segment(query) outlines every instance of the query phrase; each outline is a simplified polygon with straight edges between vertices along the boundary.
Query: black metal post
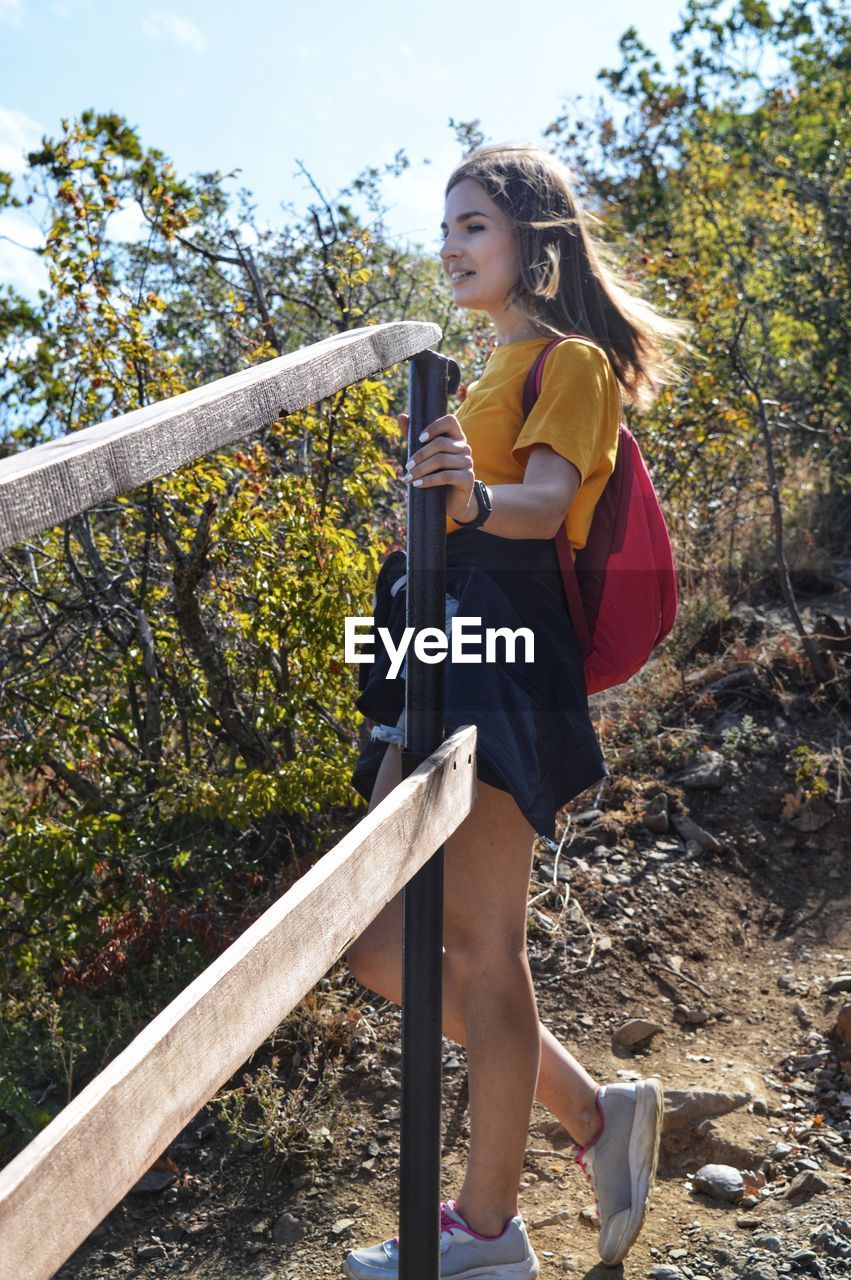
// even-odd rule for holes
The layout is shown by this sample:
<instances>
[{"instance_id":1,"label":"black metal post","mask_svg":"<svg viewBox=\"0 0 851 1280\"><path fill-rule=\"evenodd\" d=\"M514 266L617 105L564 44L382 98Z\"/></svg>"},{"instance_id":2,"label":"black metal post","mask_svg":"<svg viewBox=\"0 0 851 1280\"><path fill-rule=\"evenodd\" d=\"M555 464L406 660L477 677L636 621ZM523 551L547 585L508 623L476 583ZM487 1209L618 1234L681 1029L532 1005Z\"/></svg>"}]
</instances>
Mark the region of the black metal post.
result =
<instances>
[{"instance_id":1,"label":"black metal post","mask_svg":"<svg viewBox=\"0 0 851 1280\"><path fill-rule=\"evenodd\" d=\"M441 1111L443 856L442 846L408 883L404 891L400 1193L400 1280L439 1280L439 1231ZM414 628L414 637L425 627L445 628L445 488L411 489L408 496L406 625ZM440 745L444 737L444 663L420 663L410 646L407 656L405 749L402 754L402 776L407 776ZM418 435L431 422L447 413L447 392L457 388L460 372L456 363L429 350L411 359L409 391L409 455L421 447Z\"/></svg>"}]
</instances>

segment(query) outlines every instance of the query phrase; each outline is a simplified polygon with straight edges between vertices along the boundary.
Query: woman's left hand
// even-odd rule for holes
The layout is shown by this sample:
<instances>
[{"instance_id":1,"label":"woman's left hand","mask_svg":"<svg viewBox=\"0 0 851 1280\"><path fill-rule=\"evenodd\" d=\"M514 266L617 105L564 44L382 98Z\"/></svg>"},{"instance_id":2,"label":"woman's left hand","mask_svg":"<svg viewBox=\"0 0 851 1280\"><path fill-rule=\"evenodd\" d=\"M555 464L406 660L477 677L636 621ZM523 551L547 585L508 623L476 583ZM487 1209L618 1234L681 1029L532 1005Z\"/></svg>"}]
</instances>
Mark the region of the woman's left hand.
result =
<instances>
[{"instance_id":1,"label":"woman's left hand","mask_svg":"<svg viewBox=\"0 0 851 1280\"><path fill-rule=\"evenodd\" d=\"M449 486L446 509L449 516L460 523L472 520L478 515L478 505L473 499L473 489L475 478L471 449L458 420L454 415L448 414L429 424L425 429L428 438L411 456L407 464L406 481L422 488ZM408 430L408 414L400 414L397 420L404 431Z\"/></svg>"}]
</instances>

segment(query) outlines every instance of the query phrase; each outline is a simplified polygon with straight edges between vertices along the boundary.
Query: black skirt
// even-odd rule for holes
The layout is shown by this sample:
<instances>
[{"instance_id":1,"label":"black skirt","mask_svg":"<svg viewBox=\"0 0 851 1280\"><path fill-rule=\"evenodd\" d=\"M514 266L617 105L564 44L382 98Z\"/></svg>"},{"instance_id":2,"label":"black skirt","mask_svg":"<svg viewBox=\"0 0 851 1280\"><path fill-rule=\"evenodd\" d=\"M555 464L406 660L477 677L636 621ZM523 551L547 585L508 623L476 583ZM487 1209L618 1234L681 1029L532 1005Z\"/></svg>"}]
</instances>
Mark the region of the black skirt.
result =
<instances>
[{"instance_id":1,"label":"black skirt","mask_svg":"<svg viewBox=\"0 0 851 1280\"><path fill-rule=\"evenodd\" d=\"M447 736L465 724L477 726L477 775L483 782L510 793L537 834L553 838L557 810L608 774L589 714L581 649L571 626L554 541L508 539L477 530L459 530L447 535L447 615L481 619L481 627L466 626L466 653L478 652L469 635L487 628L530 629L534 636L534 654L531 661L518 640L512 663L503 640L495 640L495 662L453 663L448 652L442 665L445 673L445 725ZM405 628L405 552L396 550L385 561L377 578L374 609L376 661L359 667L360 693L355 707L376 724L372 738L360 754L352 778L353 787L369 801L378 770L390 740L400 740L405 702L404 665L396 679L387 679L390 660L377 636L377 626L386 626L397 646Z\"/></svg>"}]
</instances>

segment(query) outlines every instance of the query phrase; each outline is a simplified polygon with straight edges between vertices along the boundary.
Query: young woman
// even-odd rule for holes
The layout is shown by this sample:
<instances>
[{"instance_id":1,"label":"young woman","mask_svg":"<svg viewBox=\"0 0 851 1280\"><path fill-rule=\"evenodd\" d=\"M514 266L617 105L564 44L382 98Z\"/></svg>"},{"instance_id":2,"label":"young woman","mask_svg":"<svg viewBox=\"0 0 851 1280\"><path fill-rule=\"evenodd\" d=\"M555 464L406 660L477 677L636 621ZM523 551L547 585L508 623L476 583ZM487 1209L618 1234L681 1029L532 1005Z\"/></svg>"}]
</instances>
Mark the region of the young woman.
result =
<instances>
[{"instance_id":1,"label":"young woman","mask_svg":"<svg viewBox=\"0 0 851 1280\"><path fill-rule=\"evenodd\" d=\"M623 1259L641 1229L657 1163L663 1096L657 1079L601 1087L539 1020L525 946L526 910L534 834L554 836L557 809L607 774L589 715L581 652L571 627L553 540L563 522L573 548L584 546L596 502L615 464L621 399L644 406L673 372L664 349L683 329L628 292L600 260L562 165L544 149L522 145L481 147L464 159L447 182L441 260L458 305L490 316L497 342L481 378L471 386L459 410L428 425L407 465L409 484L447 487L447 616L481 617L483 626L531 627L535 637L534 660L446 667L446 733L471 722L477 726L477 805L445 844L444 1031L468 1049L470 1152L463 1186L441 1209L441 1277L535 1277L539 1267L518 1211L518 1193L532 1102L535 1095L560 1120L579 1147L577 1158L594 1188L600 1215L599 1256L610 1265ZM374 807L400 782L405 688L374 663L356 705L376 724L352 782ZM349 951L350 968L362 984L398 1003L401 997L402 898L390 902ZM383 565L375 593L395 641L404 627L404 555L397 551ZM398 1240L349 1253L345 1266L353 1280L398 1276ZM574 335L547 355L539 400L524 421L523 388L534 358L555 335Z\"/></svg>"}]
</instances>

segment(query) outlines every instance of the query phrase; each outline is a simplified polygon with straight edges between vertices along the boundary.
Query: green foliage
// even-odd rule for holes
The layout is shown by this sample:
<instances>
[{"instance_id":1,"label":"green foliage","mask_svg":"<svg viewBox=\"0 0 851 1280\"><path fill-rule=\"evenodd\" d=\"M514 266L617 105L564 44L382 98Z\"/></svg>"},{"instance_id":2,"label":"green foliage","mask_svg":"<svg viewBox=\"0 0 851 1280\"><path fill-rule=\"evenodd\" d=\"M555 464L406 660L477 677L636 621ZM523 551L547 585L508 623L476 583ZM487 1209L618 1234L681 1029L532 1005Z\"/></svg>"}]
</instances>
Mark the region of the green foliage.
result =
<instances>
[{"instance_id":1,"label":"green foliage","mask_svg":"<svg viewBox=\"0 0 851 1280\"><path fill-rule=\"evenodd\" d=\"M343 616L367 611L382 546L361 544L352 525L367 520L373 495L386 491L397 474L385 451L399 436L385 385L366 381L320 410L294 416L269 428L274 460L259 442L250 453L214 454L157 482L141 505L134 493L117 500L118 519L79 522L80 553L89 560L93 578L72 612L58 532L44 536L39 584L44 635L12 630L3 664L7 677L0 703L2 721L16 728L6 748L12 795L17 787L27 799L7 830L0 926L19 934L14 951L24 969L49 953L57 959L104 936L105 924L158 890L195 897L215 866L232 867L223 851L229 829L244 830L270 818L298 829L315 815L351 800L348 777L357 746L351 723L356 677L342 661ZM26 616L32 586L19 577L7 599L12 615ZM312 447L310 473L300 476L287 469L306 437ZM96 590L96 574L113 583L111 618Z\"/></svg>"},{"instance_id":2,"label":"green foliage","mask_svg":"<svg viewBox=\"0 0 851 1280\"><path fill-rule=\"evenodd\" d=\"M626 769L651 773L664 771L675 772L685 766L693 755L694 745L692 738L694 730L664 725L658 711L652 707L647 710L643 703L633 714L624 717L615 731L615 739L621 744L616 759L616 766L619 770Z\"/></svg>"},{"instance_id":3,"label":"green foliage","mask_svg":"<svg viewBox=\"0 0 851 1280\"><path fill-rule=\"evenodd\" d=\"M738 725L729 726L722 731L722 753L730 759L738 753L747 755L752 754L758 749L759 743L756 723L750 715L744 715Z\"/></svg>"},{"instance_id":4,"label":"green foliage","mask_svg":"<svg viewBox=\"0 0 851 1280\"><path fill-rule=\"evenodd\" d=\"M268 1151L277 1159L279 1170L315 1170L333 1142L328 1127L317 1122L317 1107L323 1101L327 1104L340 1074L328 1069L323 1076L322 1098L303 1076L295 1085L280 1075L280 1059L274 1055L271 1062L246 1075L242 1086L217 1095L218 1113L232 1139Z\"/></svg>"},{"instance_id":5,"label":"green foliage","mask_svg":"<svg viewBox=\"0 0 851 1280\"><path fill-rule=\"evenodd\" d=\"M0 754L0 819L5 837L0 872L0 933L5 943L0 1069L8 1079L9 1144L22 1141L45 1114L35 1103L29 1130L23 1098L31 1088L62 1101L176 991L228 944L303 867L333 828L335 810L358 803L348 781L358 748L356 671L343 662L344 617L369 612L375 576L386 548L401 535L401 439L396 420L405 371L392 371L268 426L241 448L220 450L14 548L0 561ZM8 375L0 387L4 451L13 451L88 426L357 324L403 318L413 304L429 314L438 276L433 263L412 305L408 254L378 240L345 203L321 200L302 222L245 246L231 223L251 221L250 207L232 204L218 173L183 180L118 117L86 112L30 157L30 192L46 204L49 292L35 305L10 297L0 311L0 337ZM141 210L149 232L137 245L110 236L110 220L131 201ZM369 205L377 200L376 172L368 171L352 186ZM139 977L146 972L153 985L153 1002Z\"/></svg>"},{"instance_id":6,"label":"green foliage","mask_svg":"<svg viewBox=\"0 0 851 1280\"><path fill-rule=\"evenodd\" d=\"M337 1087L360 1015L339 990L321 997L308 996L272 1037L269 1046L270 1059L246 1074L238 1085L217 1095L216 1104L231 1140L264 1150L273 1156L276 1173L317 1170L333 1141L329 1128L321 1120L332 1106L339 1121L340 1094Z\"/></svg>"},{"instance_id":7,"label":"green foliage","mask_svg":"<svg viewBox=\"0 0 851 1280\"><path fill-rule=\"evenodd\" d=\"M685 667L689 661L704 649L706 637L718 632L729 615L729 607L717 576L706 574L682 574L681 587L683 596L678 605L677 625L665 643L665 653L680 667Z\"/></svg>"},{"instance_id":8,"label":"green foliage","mask_svg":"<svg viewBox=\"0 0 851 1280\"><path fill-rule=\"evenodd\" d=\"M730 725L722 731L722 741L721 752L730 760L737 755L754 756L776 753L779 748L779 740L777 735L759 726L750 714L745 714L737 725Z\"/></svg>"},{"instance_id":9,"label":"green foliage","mask_svg":"<svg viewBox=\"0 0 851 1280\"><path fill-rule=\"evenodd\" d=\"M51 1112L37 1104L26 1091L5 1075L0 1075L0 1159L30 1140L52 1118Z\"/></svg>"},{"instance_id":10,"label":"green foliage","mask_svg":"<svg viewBox=\"0 0 851 1280\"><path fill-rule=\"evenodd\" d=\"M802 801L806 801L816 796L827 796L830 790L825 771L825 763L819 754L807 744L801 742L792 751L788 770L800 792Z\"/></svg>"},{"instance_id":11,"label":"green foliage","mask_svg":"<svg viewBox=\"0 0 851 1280\"><path fill-rule=\"evenodd\" d=\"M851 468L848 422L851 392L844 370L849 325L851 213L848 57L851 34L847 12L805 0L794 0L775 14L760 0L745 0L730 7L713 0L689 0L672 40L680 58L669 73L632 28L620 40L621 66L600 73L610 96L591 121L578 109L569 107L548 131L574 167L608 238L621 248L625 275L631 287L642 287L658 306L692 322L692 357L682 383L667 390L639 426L670 504L680 509L696 559L704 565L724 553L731 569L748 549L750 529L767 515L766 451L770 440L786 506L794 500L797 464L804 458L824 475L845 476ZM615 127L611 98L616 99L621 117ZM775 70L765 77L766 49Z\"/></svg>"}]
</instances>

